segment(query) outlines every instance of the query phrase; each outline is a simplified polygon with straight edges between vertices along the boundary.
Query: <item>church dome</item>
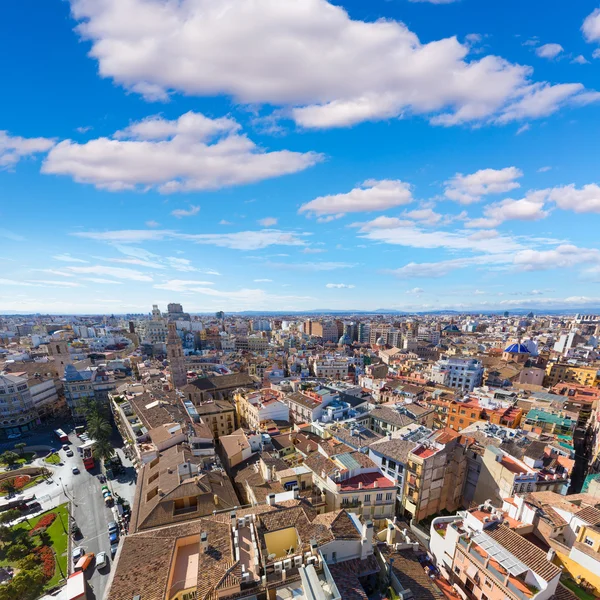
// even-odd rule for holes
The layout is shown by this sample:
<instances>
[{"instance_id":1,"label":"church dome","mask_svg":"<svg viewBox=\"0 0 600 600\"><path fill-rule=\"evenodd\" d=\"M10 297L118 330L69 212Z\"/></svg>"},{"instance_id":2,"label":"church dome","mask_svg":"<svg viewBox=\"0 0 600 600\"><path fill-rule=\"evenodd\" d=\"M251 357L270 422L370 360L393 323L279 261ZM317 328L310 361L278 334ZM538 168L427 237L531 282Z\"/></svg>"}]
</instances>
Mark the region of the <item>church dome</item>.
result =
<instances>
[{"instance_id":1,"label":"church dome","mask_svg":"<svg viewBox=\"0 0 600 600\"><path fill-rule=\"evenodd\" d=\"M504 352L514 354L528 354L530 353L526 346L522 344L518 343L516 343L509 345L504 351Z\"/></svg>"},{"instance_id":2,"label":"church dome","mask_svg":"<svg viewBox=\"0 0 600 600\"><path fill-rule=\"evenodd\" d=\"M351 345L352 341L349 335L346 333L339 338L338 345L340 346L347 345Z\"/></svg>"},{"instance_id":3,"label":"church dome","mask_svg":"<svg viewBox=\"0 0 600 600\"><path fill-rule=\"evenodd\" d=\"M386 341L383 336L381 336L377 339L376 344L376 345L380 346L384 346L386 345Z\"/></svg>"}]
</instances>

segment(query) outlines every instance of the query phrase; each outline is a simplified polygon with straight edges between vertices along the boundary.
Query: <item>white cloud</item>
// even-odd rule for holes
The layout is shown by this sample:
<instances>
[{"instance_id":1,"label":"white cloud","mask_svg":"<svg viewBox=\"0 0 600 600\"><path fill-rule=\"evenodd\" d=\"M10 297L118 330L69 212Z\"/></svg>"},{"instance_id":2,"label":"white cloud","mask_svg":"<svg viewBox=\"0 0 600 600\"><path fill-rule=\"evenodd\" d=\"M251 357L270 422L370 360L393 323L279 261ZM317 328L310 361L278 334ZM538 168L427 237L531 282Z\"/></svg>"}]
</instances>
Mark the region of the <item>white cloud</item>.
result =
<instances>
[{"instance_id":1,"label":"white cloud","mask_svg":"<svg viewBox=\"0 0 600 600\"><path fill-rule=\"evenodd\" d=\"M351 268L357 266L353 263L326 261L322 262L294 263L267 262L265 266L268 268L278 268L290 271L294 271L295 270L300 271L317 272Z\"/></svg>"},{"instance_id":2,"label":"white cloud","mask_svg":"<svg viewBox=\"0 0 600 600\"><path fill-rule=\"evenodd\" d=\"M122 283L121 281L117 281L103 278L93 277L85 277L87 278L82 278L84 279L91 282L101 284L116 284L121 285Z\"/></svg>"},{"instance_id":3,"label":"white cloud","mask_svg":"<svg viewBox=\"0 0 600 600\"><path fill-rule=\"evenodd\" d=\"M123 279L141 282L151 282L153 278L139 271L127 268L114 267L99 265L82 267L78 266L70 266L66 268L72 272L78 274L103 275L119 279Z\"/></svg>"},{"instance_id":4,"label":"white cloud","mask_svg":"<svg viewBox=\"0 0 600 600\"><path fill-rule=\"evenodd\" d=\"M311 248L307 247L302 250L303 255L304 254L318 254L326 252L326 250L321 248Z\"/></svg>"},{"instance_id":5,"label":"white cloud","mask_svg":"<svg viewBox=\"0 0 600 600\"><path fill-rule=\"evenodd\" d=\"M37 280L29 282L34 283L45 285L55 287L67 287L72 288L77 287L81 287L81 284L69 281L45 280Z\"/></svg>"},{"instance_id":6,"label":"white cloud","mask_svg":"<svg viewBox=\"0 0 600 600\"><path fill-rule=\"evenodd\" d=\"M600 42L600 8L596 8L592 13L587 16L583 23L582 27L582 31L585 39L589 42Z\"/></svg>"},{"instance_id":7,"label":"white cloud","mask_svg":"<svg viewBox=\"0 0 600 600\"><path fill-rule=\"evenodd\" d=\"M317 215L339 215L351 212L358 212L379 211L408 204L413 201L410 185L399 180L367 180L363 184L347 193L343 193L318 197L300 207L299 213L309 213Z\"/></svg>"},{"instance_id":8,"label":"white cloud","mask_svg":"<svg viewBox=\"0 0 600 600\"><path fill-rule=\"evenodd\" d=\"M596 184L588 184L579 189L573 184L565 186L554 188L547 190L549 200L554 201L559 208L566 210L571 210L577 213L600 213L600 187Z\"/></svg>"},{"instance_id":9,"label":"white cloud","mask_svg":"<svg viewBox=\"0 0 600 600\"><path fill-rule=\"evenodd\" d=\"M436 121L445 124L487 122L525 94L531 84L531 69L492 55L473 61L469 42L462 44L454 37L424 43L401 22L384 19L369 22L351 19L345 10L324 0L220 0L184 0L177 2L134 0L70 0L73 16L79 21L78 32L92 44L90 55L99 62L99 73L152 100L166 100L172 90L199 96L231 95L237 102L290 107L295 122L306 127L348 126L362 121L394 117L403 114L443 115ZM428 0L440 4L444 0Z\"/></svg>"},{"instance_id":10,"label":"white cloud","mask_svg":"<svg viewBox=\"0 0 600 600\"><path fill-rule=\"evenodd\" d=\"M542 173L550 171L553 168L550 166L543 166L538 169L537 172Z\"/></svg>"},{"instance_id":11,"label":"white cloud","mask_svg":"<svg viewBox=\"0 0 600 600\"><path fill-rule=\"evenodd\" d=\"M177 218L181 218L185 217L194 216L200 212L200 206L195 205L191 205L188 209L176 209L171 212L171 215Z\"/></svg>"},{"instance_id":12,"label":"white cloud","mask_svg":"<svg viewBox=\"0 0 600 600\"><path fill-rule=\"evenodd\" d=\"M192 280L183 280L176 279L160 284L155 284L154 287L158 289L164 289L177 292L186 291L191 287L203 286L208 285L214 285L214 283L210 281Z\"/></svg>"},{"instance_id":13,"label":"white cloud","mask_svg":"<svg viewBox=\"0 0 600 600\"><path fill-rule=\"evenodd\" d=\"M480 265L494 264L495 263L501 264L510 260L508 256L503 255L499 256L481 256L466 258L460 258L428 263L419 263L411 262L399 268L383 271L402 279L427 278L439 278L447 275L454 270Z\"/></svg>"},{"instance_id":14,"label":"white cloud","mask_svg":"<svg viewBox=\"0 0 600 600\"><path fill-rule=\"evenodd\" d=\"M46 152L53 147L56 141L42 137L34 138L25 138L18 136L11 136L6 130L0 130L0 170L13 168L22 158L33 155Z\"/></svg>"},{"instance_id":15,"label":"white cloud","mask_svg":"<svg viewBox=\"0 0 600 600\"><path fill-rule=\"evenodd\" d=\"M333 289L331 288L338 289L351 289L355 287L355 286L351 284L335 283L327 283L325 287L328 288Z\"/></svg>"},{"instance_id":16,"label":"white cloud","mask_svg":"<svg viewBox=\"0 0 600 600\"><path fill-rule=\"evenodd\" d=\"M600 250L594 249L582 248L569 244L558 245L555 249L541 251L530 249L523 250L517 253L514 258L514 264L521 269L526 271L543 270L558 268L568 268L587 263L600 263Z\"/></svg>"},{"instance_id":17,"label":"white cloud","mask_svg":"<svg viewBox=\"0 0 600 600\"><path fill-rule=\"evenodd\" d=\"M543 58L552 59L556 58L560 54L565 50L560 44L554 43L548 43L541 46L537 47L535 51L538 56Z\"/></svg>"},{"instance_id":18,"label":"white cloud","mask_svg":"<svg viewBox=\"0 0 600 600\"><path fill-rule=\"evenodd\" d=\"M583 55L579 55L574 57L571 61L571 63L576 64L584 65L585 64L589 64L589 62Z\"/></svg>"},{"instance_id":19,"label":"white cloud","mask_svg":"<svg viewBox=\"0 0 600 600\"><path fill-rule=\"evenodd\" d=\"M219 221L219 225L232 225L232 222L228 221L224 219L220 220L222 221Z\"/></svg>"},{"instance_id":20,"label":"white cloud","mask_svg":"<svg viewBox=\"0 0 600 600\"><path fill-rule=\"evenodd\" d=\"M380 216L368 222L364 223L357 222L350 225L352 227L359 227L361 232L377 229L395 229L401 227L414 227L414 222L410 220L404 220L394 217Z\"/></svg>"},{"instance_id":21,"label":"white cloud","mask_svg":"<svg viewBox=\"0 0 600 600\"><path fill-rule=\"evenodd\" d=\"M593 51L592 56L595 59L600 59L600 48L598 48Z\"/></svg>"},{"instance_id":22,"label":"white cloud","mask_svg":"<svg viewBox=\"0 0 600 600\"><path fill-rule=\"evenodd\" d=\"M458 173L452 178L445 182L445 196L462 204L469 204L477 202L485 195L503 193L519 187L521 185L515 180L523 176L522 171L513 166L497 170L489 168L480 170L474 173L467 175Z\"/></svg>"},{"instance_id":23,"label":"white cloud","mask_svg":"<svg viewBox=\"0 0 600 600\"><path fill-rule=\"evenodd\" d=\"M439 223L443 220L443 215L437 213L430 208L423 208L404 213L404 217L405 216L428 225L434 225Z\"/></svg>"},{"instance_id":24,"label":"white cloud","mask_svg":"<svg viewBox=\"0 0 600 600\"><path fill-rule=\"evenodd\" d=\"M154 228L159 226L161 224L153 220L150 220L145 222L146 226L149 227Z\"/></svg>"},{"instance_id":25,"label":"white cloud","mask_svg":"<svg viewBox=\"0 0 600 600\"><path fill-rule=\"evenodd\" d=\"M267 218L260 219L258 222L261 226L266 227L271 227L277 224L278 220L277 218L271 217L265 217Z\"/></svg>"},{"instance_id":26,"label":"white cloud","mask_svg":"<svg viewBox=\"0 0 600 600\"><path fill-rule=\"evenodd\" d=\"M100 241L123 243L137 243L147 241L178 240L195 243L242 250L254 250L268 247L273 245L302 246L306 244L300 237L307 234L290 233L278 230L268 230L250 231L216 234L185 234L170 230L119 230L100 232L73 232L73 236Z\"/></svg>"},{"instance_id":27,"label":"white cloud","mask_svg":"<svg viewBox=\"0 0 600 600\"><path fill-rule=\"evenodd\" d=\"M75 276L71 273L70 273L63 271L52 269L32 269L32 271L37 271L64 277L73 277Z\"/></svg>"},{"instance_id":28,"label":"white cloud","mask_svg":"<svg viewBox=\"0 0 600 600\"><path fill-rule=\"evenodd\" d=\"M547 217L549 213L544 210L544 203L546 199L546 194L542 191L540 192L531 192L523 198L518 200L510 199L506 199L500 202L491 204L484 208L484 219L472 219L466 223L466 227L477 228L493 228L508 220L536 221Z\"/></svg>"},{"instance_id":29,"label":"white cloud","mask_svg":"<svg viewBox=\"0 0 600 600\"><path fill-rule=\"evenodd\" d=\"M449 232L445 231L424 231L416 227L400 227L393 229L370 229L366 222L362 237L374 241L395 245L418 248L445 248L453 250L469 250L487 253L497 253L513 251L522 246L514 239L507 236L490 234L487 230L482 236L478 231L474 233L462 231Z\"/></svg>"},{"instance_id":30,"label":"white cloud","mask_svg":"<svg viewBox=\"0 0 600 600\"><path fill-rule=\"evenodd\" d=\"M18 242L25 241L26 238L14 232L4 228L0 228L0 237L2 237L8 239L12 241L16 241Z\"/></svg>"},{"instance_id":31,"label":"white cloud","mask_svg":"<svg viewBox=\"0 0 600 600\"><path fill-rule=\"evenodd\" d=\"M199 113L189 112L172 121L154 117L135 123L115 134L113 139L102 137L81 144L71 140L64 140L51 149L42 166L42 173L72 176L77 182L92 184L99 188L113 191L137 189L143 191L156 188L162 193L211 189L250 183L303 170L322 160L322 156L314 152L300 153L285 150L268 152L259 147L239 131L239 125L231 119L210 119Z\"/></svg>"},{"instance_id":32,"label":"white cloud","mask_svg":"<svg viewBox=\"0 0 600 600\"><path fill-rule=\"evenodd\" d=\"M78 263L87 263L88 261L74 257L67 253L63 254L55 255L52 257L56 260L57 260L65 262Z\"/></svg>"},{"instance_id":33,"label":"white cloud","mask_svg":"<svg viewBox=\"0 0 600 600\"><path fill-rule=\"evenodd\" d=\"M272 279L254 279L253 281L257 283L263 283L261 282L268 283L269 283L273 281Z\"/></svg>"},{"instance_id":34,"label":"white cloud","mask_svg":"<svg viewBox=\"0 0 600 600\"><path fill-rule=\"evenodd\" d=\"M531 129L530 125L527 123L518 128L516 135L520 135L525 132Z\"/></svg>"},{"instance_id":35,"label":"white cloud","mask_svg":"<svg viewBox=\"0 0 600 600\"><path fill-rule=\"evenodd\" d=\"M406 291L406 294L416 295L420 295L424 293L425 291L424 289L417 287L411 289Z\"/></svg>"}]
</instances>

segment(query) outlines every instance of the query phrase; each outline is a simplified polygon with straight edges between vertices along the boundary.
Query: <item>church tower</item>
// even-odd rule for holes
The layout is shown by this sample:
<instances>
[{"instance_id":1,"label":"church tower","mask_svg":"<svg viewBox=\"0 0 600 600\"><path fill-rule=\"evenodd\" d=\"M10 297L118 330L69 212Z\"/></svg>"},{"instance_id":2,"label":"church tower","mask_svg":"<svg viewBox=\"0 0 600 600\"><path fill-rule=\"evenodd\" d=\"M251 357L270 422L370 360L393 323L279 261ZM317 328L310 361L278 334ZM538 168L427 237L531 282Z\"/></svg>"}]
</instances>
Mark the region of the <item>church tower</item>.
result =
<instances>
[{"instance_id":1,"label":"church tower","mask_svg":"<svg viewBox=\"0 0 600 600\"><path fill-rule=\"evenodd\" d=\"M187 374L181 341L177 332L176 323L170 321L168 325L167 350L167 356L169 363L172 384L174 389L179 389L187 384Z\"/></svg>"},{"instance_id":2,"label":"church tower","mask_svg":"<svg viewBox=\"0 0 600 600\"><path fill-rule=\"evenodd\" d=\"M63 377L66 366L74 363L69 352L67 340L51 340L48 345L48 353L54 360L54 365L58 373L59 377Z\"/></svg>"}]
</instances>

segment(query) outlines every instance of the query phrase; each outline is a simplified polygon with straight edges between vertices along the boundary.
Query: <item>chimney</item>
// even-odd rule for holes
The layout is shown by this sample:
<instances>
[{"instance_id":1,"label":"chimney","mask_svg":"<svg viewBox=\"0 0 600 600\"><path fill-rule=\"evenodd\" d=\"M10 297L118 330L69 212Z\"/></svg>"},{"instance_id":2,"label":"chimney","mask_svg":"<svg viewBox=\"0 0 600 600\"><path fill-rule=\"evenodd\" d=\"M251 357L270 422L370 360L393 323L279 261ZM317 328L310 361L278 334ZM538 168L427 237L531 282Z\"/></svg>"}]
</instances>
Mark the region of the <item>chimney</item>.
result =
<instances>
[{"instance_id":1,"label":"chimney","mask_svg":"<svg viewBox=\"0 0 600 600\"><path fill-rule=\"evenodd\" d=\"M230 514L230 516L232 524L235 524L236 522L236 513L235 511L231 511Z\"/></svg>"},{"instance_id":2,"label":"chimney","mask_svg":"<svg viewBox=\"0 0 600 600\"><path fill-rule=\"evenodd\" d=\"M394 544L396 536L396 530L395 526L391 523L389 523L388 526L386 536L386 543L390 546Z\"/></svg>"},{"instance_id":3,"label":"chimney","mask_svg":"<svg viewBox=\"0 0 600 600\"><path fill-rule=\"evenodd\" d=\"M217 507L219 504L219 498L217 494L214 494L213 496L214 500L214 503Z\"/></svg>"},{"instance_id":4,"label":"chimney","mask_svg":"<svg viewBox=\"0 0 600 600\"><path fill-rule=\"evenodd\" d=\"M318 555L317 554L317 550L318 548L316 540L313 538L311 538L309 544L310 542L311 554L314 556Z\"/></svg>"},{"instance_id":5,"label":"chimney","mask_svg":"<svg viewBox=\"0 0 600 600\"><path fill-rule=\"evenodd\" d=\"M202 532L200 538L200 540L201 552L205 553L208 549L208 545L207 532Z\"/></svg>"},{"instance_id":6,"label":"chimney","mask_svg":"<svg viewBox=\"0 0 600 600\"><path fill-rule=\"evenodd\" d=\"M299 497L299 491L300 491L298 486L294 486L293 491L294 495L294 499L298 499Z\"/></svg>"},{"instance_id":7,"label":"chimney","mask_svg":"<svg viewBox=\"0 0 600 600\"><path fill-rule=\"evenodd\" d=\"M359 490L363 489L363 483L361 482L358 483L358 488Z\"/></svg>"},{"instance_id":8,"label":"chimney","mask_svg":"<svg viewBox=\"0 0 600 600\"><path fill-rule=\"evenodd\" d=\"M362 531L362 537L372 543L373 539L374 530L373 523L370 519L363 524Z\"/></svg>"},{"instance_id":9,"label":"chimney","mask_svg":"<svg viewBox=\"0 0 600 600\"><path fill-rule=\"evenodd\" d=\"M376 480L373 485L374 488L378 488L378 483Z\"/></svg>"},{"instance_id":10,"label":"chimney","mask_svg":"<svg viewBox=\"0 0 600 600\"><path fill-rule=\"evenodd\" d=\"M369 555L373 554L373 536L374 532L373 525L372 521L368 520L363 526L362 536L361 543L361 560L367 559Z\"/></svg>"},{"instance_id":11,"label":"chimney","mask_svg":"<svg viewBox=\"0 0 600 600\"><path fill-rule=\"evenodd\" d=\"M271 506L273 506L275 503L275 494L271 493L267 498L267 504Z\"/></svg>"}]
</instances>

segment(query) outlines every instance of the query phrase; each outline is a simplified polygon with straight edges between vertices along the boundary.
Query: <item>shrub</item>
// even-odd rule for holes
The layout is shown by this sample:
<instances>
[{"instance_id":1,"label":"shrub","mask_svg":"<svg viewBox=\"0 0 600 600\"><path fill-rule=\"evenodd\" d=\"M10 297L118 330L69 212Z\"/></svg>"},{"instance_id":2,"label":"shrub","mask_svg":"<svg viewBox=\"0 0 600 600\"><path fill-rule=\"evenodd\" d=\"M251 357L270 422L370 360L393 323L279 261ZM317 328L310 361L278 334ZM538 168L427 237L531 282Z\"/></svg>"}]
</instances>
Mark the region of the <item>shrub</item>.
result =
<instances>
[{"instance_id":1,"label":"shrub","mask_svg":"<svg viewBox=\"0 0 600 600\"><path fill-rule=\"evenodd\" d=\"M40 560L44 577L49 580L54 576L55 568L55 561L53 552L50 547L46 546L38 546L34 551Z\"/></svg>"},{"instance_id":2,"label":"shrub","mask_svg":"<svg viewBox=\"0 0 600 600\"><path fill-rule=\"evenodd\" d=\"M6 480L0 484L0 490L6 492L14 490L17 491L22 489L32 478L28 475L20 475Z\"/></svg>"},{"instance_id":3,"label":"shrub","mask_svg":"<svg viewBox=\"0 0 600 600\"><path fill-rule=\"evenodd\" d=\"M30 537L31 536L38 534L45 530L53 523L57 516L56 513L47 513L40 518L38 522L29 533Z\"/></svg>"}]
</instances>

